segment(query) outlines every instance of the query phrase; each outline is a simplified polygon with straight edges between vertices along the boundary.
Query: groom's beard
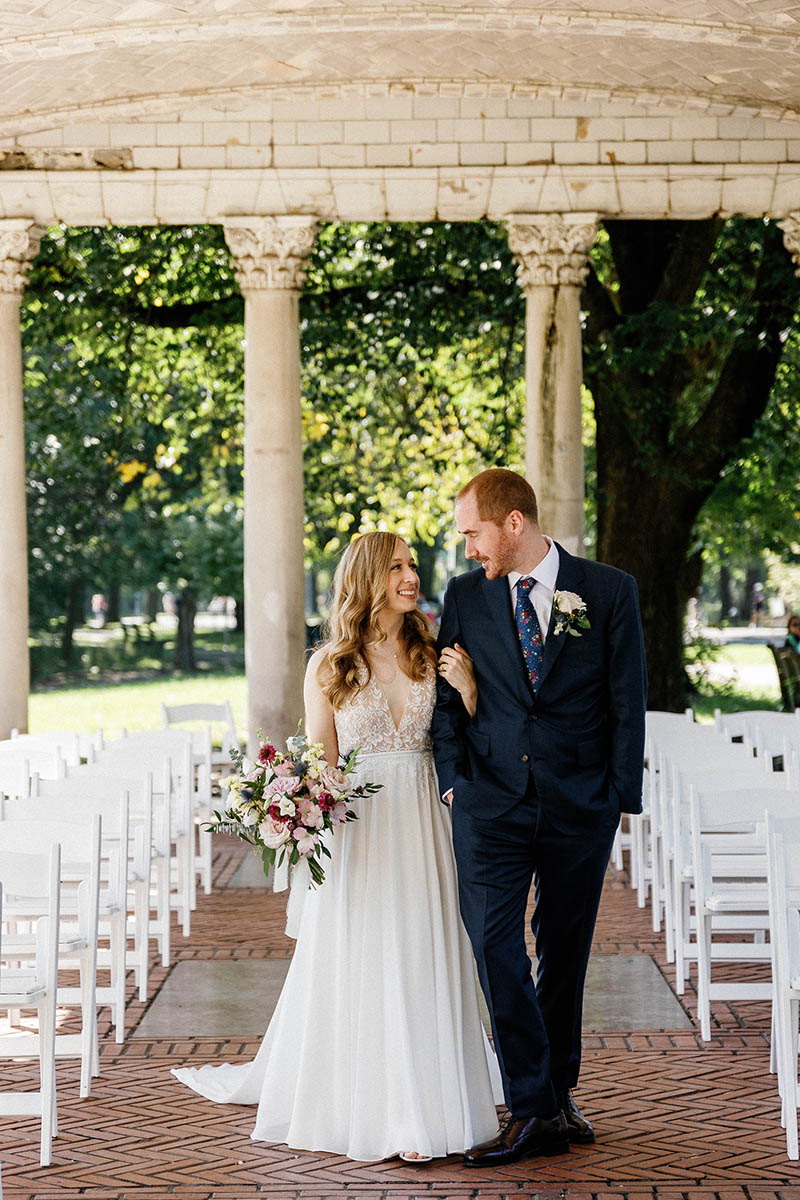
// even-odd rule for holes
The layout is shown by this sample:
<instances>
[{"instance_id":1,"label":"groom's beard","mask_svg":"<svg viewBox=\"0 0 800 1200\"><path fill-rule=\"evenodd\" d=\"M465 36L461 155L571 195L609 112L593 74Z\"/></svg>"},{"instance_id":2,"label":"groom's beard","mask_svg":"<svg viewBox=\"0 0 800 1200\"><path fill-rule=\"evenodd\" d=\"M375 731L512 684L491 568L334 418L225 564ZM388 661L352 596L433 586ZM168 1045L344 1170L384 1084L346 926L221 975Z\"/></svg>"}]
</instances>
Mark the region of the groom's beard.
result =
<instances>
[{"instance_id":1,"label":"groom's beard","mask_svg":"<svg viewBox=\"0 0 800 1200\"><path fill-rule=\"evenodd\" d=\"M514 557L515 544L509 536L502 531L498 531L498 541L491 554L484 559L479 560L481 565L484 569L487 579L494 579L507 576L515 568Z\"/></svg>"}]
</instances>

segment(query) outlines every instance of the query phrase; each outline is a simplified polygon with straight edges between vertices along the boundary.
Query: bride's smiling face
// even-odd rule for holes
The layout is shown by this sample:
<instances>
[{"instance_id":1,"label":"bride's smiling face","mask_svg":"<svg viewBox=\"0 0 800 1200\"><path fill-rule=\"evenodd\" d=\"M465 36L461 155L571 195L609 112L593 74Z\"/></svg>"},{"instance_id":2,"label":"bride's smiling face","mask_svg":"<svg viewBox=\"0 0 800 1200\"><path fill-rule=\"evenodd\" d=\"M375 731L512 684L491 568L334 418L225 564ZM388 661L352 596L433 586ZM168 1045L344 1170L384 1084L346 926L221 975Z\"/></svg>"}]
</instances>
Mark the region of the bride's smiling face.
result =
<instances>
[{"instance_id":1,"label":"bride's smiling face","mask_svg":"<svg viewBox=\"0 0 800 1200\"><path fill-rule=\"evenodd\" d=\"M419 581L414 558L409 548L403 540L398 538L395 544L394 554L389 570L386 585L386 607L389 612L404 613L411 612L416 606L419 593Z\"/></svg>"}]
</instances>

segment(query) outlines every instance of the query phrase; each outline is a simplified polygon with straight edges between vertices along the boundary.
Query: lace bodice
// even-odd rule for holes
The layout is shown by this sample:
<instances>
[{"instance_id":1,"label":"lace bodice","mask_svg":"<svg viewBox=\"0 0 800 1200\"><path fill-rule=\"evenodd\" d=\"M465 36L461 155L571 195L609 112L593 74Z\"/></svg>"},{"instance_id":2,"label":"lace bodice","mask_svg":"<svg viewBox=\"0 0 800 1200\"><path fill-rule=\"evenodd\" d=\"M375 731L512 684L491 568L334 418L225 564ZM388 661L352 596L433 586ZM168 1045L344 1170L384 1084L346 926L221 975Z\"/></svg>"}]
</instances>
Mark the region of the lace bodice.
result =
<instances>
[{"instance_id":1,"label":"lace bodice","mask_svg":"<svg viewBox=\"0 0 800 1200\"><path fill-rule=\"evenodd\" d=\"M348 701L335 712L335 723L340 754L345 754L357 747L363 753L379 753L397 751L429 750L431 746L430 730L436 691L434 670L430 665L423 680L411 682L408 698L399 725L395 726L386 697L374 675L356 696ZM359 678L366 679L366 669L362 667Z\"/></svg>"}]
</instances>

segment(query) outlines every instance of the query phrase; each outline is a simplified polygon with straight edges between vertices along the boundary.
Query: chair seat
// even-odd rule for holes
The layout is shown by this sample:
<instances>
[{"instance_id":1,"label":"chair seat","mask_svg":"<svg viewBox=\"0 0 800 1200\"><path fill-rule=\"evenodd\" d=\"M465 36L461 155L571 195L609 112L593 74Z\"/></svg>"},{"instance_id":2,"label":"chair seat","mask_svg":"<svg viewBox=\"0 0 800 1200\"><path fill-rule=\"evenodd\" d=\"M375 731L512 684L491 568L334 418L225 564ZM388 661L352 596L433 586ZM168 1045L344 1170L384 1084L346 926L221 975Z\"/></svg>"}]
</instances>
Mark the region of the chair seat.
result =
<instances>
[{"instance_id":1,"label":"chair seat","mask_svg":"<svg viewBox=\"0 0 800 1200\"><path fill-rule=\"evenodd\" d=\"M47 994L47 988L36 981L36 974L33 970L3 968L0 974L0 1007L24 1007L31 1004L35 1004Z\"/></svg>"},{"instance_id":2,"label":"chair seat","mask_svg":"<svg viewBox=\"0 0 800 1200\"><path fill-rule=\"evenodd\" d=\"M16 934L3 934L3 950L6 957L13 959L18 955L26 958L36 954L36 941L34 935ZM86 948L88 943L84 936L77 934L64 936L62 929L62 934L59 938L58 946L60 955L76 952ZM0 975L0 991L2 991L1 981L6 979L6 972L4 969Z\"/></svg>"},{"instance_id":3,"label":"chair seat","mask_svg":"<svg viewBox=\"0 0 800 1200\"><path fill-rule=\"evenodd\" d=\"M705 907L708 911L715 912L723 911L764 913L768 912L768 894L765 888L750 888L744 887L740 890L734 889L716 892L706 899Z\"/></svg>"}]
</instances>

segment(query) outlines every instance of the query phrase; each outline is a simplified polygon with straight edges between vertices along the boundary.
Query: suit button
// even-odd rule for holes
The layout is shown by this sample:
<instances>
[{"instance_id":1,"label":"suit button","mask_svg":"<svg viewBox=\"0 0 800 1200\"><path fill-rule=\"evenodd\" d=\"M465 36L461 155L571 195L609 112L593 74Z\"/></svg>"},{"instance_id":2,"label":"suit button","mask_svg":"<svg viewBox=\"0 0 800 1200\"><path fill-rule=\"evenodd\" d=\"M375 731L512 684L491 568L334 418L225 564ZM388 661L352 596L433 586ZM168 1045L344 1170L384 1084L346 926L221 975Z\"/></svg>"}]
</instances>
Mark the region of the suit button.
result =
<instances>
[{"instance_id":1,"label":"suit button","mask_svg":"<svg viewBox=\"0 0 800 1200\"><path fill-rule=\"evenodd\" d=\"M538 713L532 712L528 714L531 721L535 721L539 719Z\"/></svg>"},{"instance_id":2,"label":"suit button","mask_svg":"<svg viewBox=\"0 0 800 1200\"><path fill-rule=\"evenodd\" d=\"M523 754L520 759L524 762L528 762L529 760L529 755L527 754Z\"/></svg>"}]
</instances>

